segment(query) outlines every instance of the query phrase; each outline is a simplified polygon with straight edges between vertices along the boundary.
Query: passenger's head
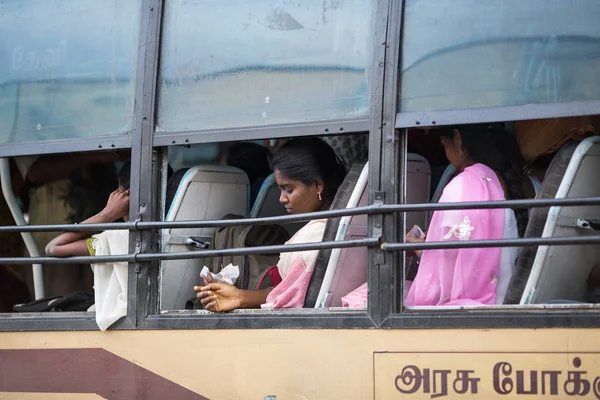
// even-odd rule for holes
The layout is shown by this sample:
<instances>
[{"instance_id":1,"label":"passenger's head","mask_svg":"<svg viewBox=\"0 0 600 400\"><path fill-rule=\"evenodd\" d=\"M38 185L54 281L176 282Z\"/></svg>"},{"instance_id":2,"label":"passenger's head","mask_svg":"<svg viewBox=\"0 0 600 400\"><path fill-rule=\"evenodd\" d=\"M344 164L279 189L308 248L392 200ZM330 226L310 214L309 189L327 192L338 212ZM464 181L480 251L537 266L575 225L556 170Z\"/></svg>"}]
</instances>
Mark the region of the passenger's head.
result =
<instances>
[{"instance_id":1,"label":"passenger's head","mask_svg":"<svg viewBox=\"0 0 600 400\"><path fill-rule=\"evenodd\" d=\"M126 190L130 190L130 178L131 164L129 160L122 165L117 174L117 178L119 189ZM171 166L167 164L167 180L173 175L173 170Z\"/></svg>"},{"instance_id":2,"label":"passenger's head","mask_svg":"<svg viewBox=\"0 0 600 400\"><path fill-rule=\"evenodd\" d=\"M257 179L266 177L270 175L271 171L269 164L270 151L265 147L251 142L242 142L236 144L229 148L223 159L224 164L238 168L242 170L247 174L250 181L252 182Z\"/></svg>"},{"instance_id":3,"label":"passenger's head","mask_svg":"<svg viewBox=\"0 0 600 400\"><path fill-rule=\"evenodd\" d=\"M448 159L458 170L463 170L465 166L475 163L481 163L500 173L510 169L520 171L521 176L525 165L516 136L499 124L472 124L440 129L441 142L444 147Z\"/></svg>"},{"instance_id":4,"label":"passenger's head","mask_svg":"<svg viewBox=\"0 0 600 400\"><path fill-rule=\"evenodd\" d=\"M131 166L130 162L127 162L122 165L117 175L119 189L125 190L129 190L130 188L130 174Z\"/></svg>"},{"instance_id":5,"label":"passenger's head","mask_svg":"<svg viewBox=\"0 0 600 400\"><path fill-rule=\"evenodd\" d=\"M341 160L329 145L317 138L296 138L283 145L271 158L271 166L274 172L277 183L281 189L280 202L285 206L289 213L304 213L325 210L329 208L338 189L345 177L346 171Z\"/></svg>"},{"instance_id":6,"label":"passenger's head","mask_svg":"<svg viewBox=\"0 0 600 400\"><path fill-rule=\"evenodd\" d=\"M515 200L524 198L524 169L525 165L516 136L499 124L473 124L449 127L440 130L441 142L445 149L447 158L460 172L466 167L475 163L480 163L486 165L500 175L509 194L508 199ZM527 209L522 209L515 210L519 227L519 233L523 236L527 223Z\"/></svg>"}]
</instances>

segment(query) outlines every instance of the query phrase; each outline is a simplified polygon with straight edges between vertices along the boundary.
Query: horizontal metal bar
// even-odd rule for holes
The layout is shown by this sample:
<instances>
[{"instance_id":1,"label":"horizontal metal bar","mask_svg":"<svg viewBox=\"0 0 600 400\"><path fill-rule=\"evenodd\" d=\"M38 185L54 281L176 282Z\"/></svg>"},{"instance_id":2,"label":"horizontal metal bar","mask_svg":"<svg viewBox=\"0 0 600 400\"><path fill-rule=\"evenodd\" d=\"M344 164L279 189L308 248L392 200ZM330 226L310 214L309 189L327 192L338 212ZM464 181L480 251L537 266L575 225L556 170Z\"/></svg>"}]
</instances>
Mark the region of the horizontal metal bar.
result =
<instances>
[{"instance_id":1,"label":"horizontal metal bar","mask_svg":"<svg viewBox=\"0 0 600 400\"><path fill-rule=\"evenodd\" d=\"M99 331L94 312L37 312L35 313L0 313L0 332L23 331ZM135 328L127 318L122 318L110 327L110 330L131 330Z\"/></svg>"},{"instance_id":2,"label":"horizontal metal bar","mask_svg":"<svg viewBox=\"0 0 600 400\"><path fill-rule=\"evenodd\" d=\"M434 310L411 310L402 314L394 314L387 318L381 328L386 329L491 329L514 328L526 329L547 328L600 328L600 311L579 306L571 308L553 306L542 309L518 306L496 310L489 306L482 306L475 310L445 310L441 307ZM305 310L292 310L285 312L276 310L263 313L203 313L195 315L188 312L167 314L150 315L141 322L138 329L149 330L260 329L373 329L377 327L365 313L329 312L328 311L307 313L297 312ZM97 331L98 327L93 313L49 312L50 313L0 314L0 332L47 331ZM109 330L121 330L136 329L125 319L121 319Z\"/></svg>"},{"instance_id":3,"label":"horizontal metal bar","mask_svg":"<svg viewBox=\"0 0 600 400\"><path fill-rule=\"evenodd\" d=\"M122 255L100 256L69 257L65 258L47 257L22 257L0 258L0 265L17 264L80 264L110 262L144 262L158 260L170 260L193 259L223 256L245 255L258 254L273 254L300 251L317 250L339 248L362 247L375 247L379 246L379 238L365 238L361 239L338 241L319 242L270 246L259 246L244 248L237 248L217 250L207 250L182 252L146 254L142 253Z\"/></svg>"},{"instance_id":4,"label":"horizontal metal bar","mask_svg":"<svg viewBox=\"0 0 600 400\"><path fill-rule=\"evenodd\" d=\"M600 244L600 234L595 236L569 237L524 238L514 239L500 239L482 240L462 241L442 242L438 241L434 242L414 243L382 243L380 248L384 251L406 251L419 250L477 248L502 247L515 247L538 246L543 245L547 246L566 245L585 245Z\"/></svg>"},{"instance_id":5,"label":"horizontal metal bar","mask_svg":"<svg viewBox=\"0 0 600 400\"><path fill-rule=\"evenodd\" d=\"M434 311L407 312L390 316L381 328L388 329L491 329L514 328L526 329L547 328L600 328L600 312L596 309L564 309L560 307L553 307L542 310L529 310L525 307L516 307L510 310L491 310L486 306L482 306L477 310L454 312L445 311L443 306Z\"/></svg>"},{"instance_id":6,"label":"horizontal metal bar","mask_svg":"<svg viewBox=\"0 0 600 400\"><path fill-rule=\"evenodd\" d=\"M154 139L154 146L188 145L196 143L210 143L231 141L265 139L303 136L341 134L364 132L368 132L370 128L370 121L368 117L356 119L340 119L316 122L275 124L264 126L257 126L203 130L177 131L156 131Z\"/></svg>"},{"instance_id":7,"label":"horizontal metal bar","mask_svg":"<svg viewBox=\"0 0 600 400\"><path fill-rule=\"evenodd\" d=\"M244 248L238 248L218 250L193 251L189 252L162 253L156 254L137 254L136 261L171 260L190 259L210 257L261 254L271 254L313 250L359 247L374 247L379 246L379 238L365 238L352 240L320 242L282 245L274 246L259 246Z\"/></svg>"},{"instance_id":8,"label":"horizontal metal bar","mask_svg":"<svg viewBox=\"0 0 600 400\"><path fill-rule=\"evenodd\" d=\"M313 309L308 313L303 313L301 309L295 309L288 312L280 312L276 310L264 313L211 313L199 315L181 314L172 314L150 315L140 325L140 329L278 329L372 329L376 327L365 311L352 313L346 312L335 313L328 310L319 310Z\"/></svg>"},{"instance_id":9,"label":"horizontal metal bar","mask_svg":"<svg viewBox=\"0 0 600 400\"><path fill-rule=\"evenodd\" d=\"M116 223L94 224L67 224L45 225L10 226L0 227L0 232L29 232L88 231L93 232L98 231L123 229L132 230L173 229L215 227L240 226L266 224L279 224L307 221L314 219L333 218L345 216L381 214L386 214L398 212L412 212L446 210L488 209L501 208L537 208L555 206L577 206L600 205L600 197L591 197L589 198L539 199L480 202L445 203L395 204L385 204L317 212L313 213L276 216L271 217L238 219L194 221L169 221Z\"/></svg>"},{"instance_id":10,"label":"horizontal metal bar","mask_svg":"<svg viewBox=\"0 0 600 400\"><path fill-rule=\"evenodd\" d=\"M15 143L6 143L0 145L0 157L12 157L30 155L35 155L65 153L89 151L108 150L112 150L130 148L132 143L131 135L127 132L122 134L106 136L99 136L88 138L61 139L31 142Z\"/></svg>"},{"instance_id":11,"label":"horizontal metal bar","mask_svg":"<svg viewBox=\"0 0 600 400\"><path fill-rule=\"evenodd\" d=\"M8 265L23 264L82 264L103 263L112 262L110 263L121 262L135 263L135 254L125 254L123 255L97 256L82 256L61 258L55 257L12 257L0 258L0 264Z\"/></svg>"},{"instance_id":12,"label":"horizontal metal bar","mask_svg":"<svg viewBox=\"0 0 600 400\"><path fill-rule=\"evenodd\" d=\"M162 253L148 254L142 253L122 255L73 257L64 258L48 257L22 257L0 258L0 264L80 264L110 262L142 262L160 260L170 260L193 259L226 256L260 254L271 254L291 252L340 248L363 247L379 247L384 251L404 251L436 249L478 248L497 247L520 247L545 245L549 246L560 245L583 245L600 244L600 235L596 236L502 239L443 242L409 243L380 243L380 238L369 238L350 240L306 243L271 246L262 246L216 250L204 250L185 252Z\"/></svg>"},{"instance_id":13,"label":"horizontal metal bar","mask_svg":"<svg viewBox=\"0 0 600 400\"><path fill-rule=\"evenodd\" d=\"M136 228L136 224L133 222L126 222L122 223L110 223L88 224L60 224L38 225L8 226L0 226L0 232L12 232L16 233L25 232L98 232L110 230L141 230L141 228Z\"/></svg>"},{"instance_id":14,"label":"horizontal metal bar","mask_svg":"<svg viewBox=\"0 0 600 400\"><path fill-rule=\"evenodd\" d=\"M590 100L586 101L567 102L559 103L529 104L522 105L479 108L418 112L398 113L396 117L396 128L405 128L431 126L436 126L477 123L511 121L576 116L593 115L597 114L600 107L600 100Z\"/></svg>"}]
</instances>

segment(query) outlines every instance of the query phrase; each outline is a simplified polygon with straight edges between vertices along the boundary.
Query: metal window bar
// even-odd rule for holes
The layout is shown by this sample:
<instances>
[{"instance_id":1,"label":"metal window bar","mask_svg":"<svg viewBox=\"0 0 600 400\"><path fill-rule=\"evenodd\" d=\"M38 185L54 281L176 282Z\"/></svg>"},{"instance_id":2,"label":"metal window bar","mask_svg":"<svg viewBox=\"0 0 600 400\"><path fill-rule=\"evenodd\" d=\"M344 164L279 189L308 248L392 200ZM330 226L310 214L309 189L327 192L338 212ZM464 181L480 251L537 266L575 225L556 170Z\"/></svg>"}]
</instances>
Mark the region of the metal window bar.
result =
<instances>
[{"instance_id":1,"label":"metal window bar","mask_svg":"<svg viewBox=\"0 0 600 400\"><path fill-rule=\"evenodd\" d=\"M345 216L390 214L394 213L445 210L491 209L498 208L537 208L557 206L579 206L600 205L600 197L589 197L585 198L540 199L479 202L447 203L395 204L374 204L368 206L293 215L286 215L269 217L226 220L173 221L169 222L163 221L135 221L120 223L86 224L65 224L14 226L0 226L0 232L46 232L50 231L75 232L87 231L92 232L124 229L134 231L140 230L220 227L300 222L315 219L332 218Z\"/></svg>"},{"instance_id":2,"label":"metal window bar","mask_svg":"<svg viewBox=\"0 0 600 400\"><path fill-rule=\"evenodd\" d=\"M153 147L154 132L156 127L155 123L159 58L163 9L164 0L141 0L142 21L140 29L136 74L134 120L131 161L130 214L129 221L152 221L158 218L158 203L156 194L159 167ZM158 276L158 265L154 263L142 263L134 259L135 263L129 263L128 285L127 320L136 327L149 314L155 313L158 307L157 298L158 286L154 276ZM158 242L153 231L137 231L129 235L129 252L140 253L156 251Z\"/></svg>"},{"instance_id":3,"label":"metal window bar","mask_svg":"<svg viewBox=\"0 0 600 400\"><path fill-rule=\"evenodd\" d=\"M482 240L477 241L410 243L385 242L384 237L371 237L365 239L254 247L169 253L149 253L139 252L123 255L61 258L47 257L26 257L0 258L0 263L8 264L37 263L44 264L63 263L129 262L134 263L164 260L203 258L208 257L273 253L353 247L363 247L378 248L385 252L407 251L422 249L440 249L486 247L514 247L548 245L600 244L600 235L581 237L556 237ZM294 216L283 216L237 220L191 221L183 221L185 227L210 226L228 226L244 224L280 222L288 222L319 217L326 217L363 214L377 214L419 211L458 209L482 209L520 207L545 207L559 204L572 206L585 205L600 205L600 198L569 198L567 199L523 200L485 202L404 204L379 205L321 212ZM137 230L172 227L174 222L132 222L134 223L66 225L71 231L84 230L96 231L102 228ZM39 225L35 226L0 227L0 231L5 227L14 232L29 231L47 230L55 231L63 225ZM181 228L182 224L176 223L175 228Z\"/></svg>"},{"instance_id":4,"label":"metal window bar","mask_svg":"<svg viewBox=\"0 0 600 400\"><path fill-rule=\"evenodd\" d=\"M319 242L270 246L259 246L243 248L235 248L219 250L204 250L185 252L161 253L137 253L120 255L102 256L91 256L60 258L52 257L24 257L0 258L0 263L7 264L21 264L25 263L38 262L42 264L49 264L64 263L68 264L112 262L146 262L164 260L189 259L226 256L258 254L272 254L284 252L289 252L326 249L357 247L379 247L379 238L366 238L361 239L341 241Z\"/></svg>"},{"instance_id":5,"label":"metal window bar","mask_svg":"<svg viewBox=\"0 0 600 400\"><path fill-rule=\"evenodd\" d=\"M269 246L258 246L254 247L167 253L138 253L121 255L72 257L65 258L47 257L24 257L0 258L0 264L20 264L31 263L50 264L63 263L67 264L113 262L146 262L164 260L189 259L239 255L266 254L339 248L361 247L378 248L386 252L409 251L413 250L442 249L502 247L516 247L550 245L570 245L581 244L585 245L600 244L600 234L581 237L552 237L480 240L447 242L405 243L387 243L376 237L362 239Z\"/></svg>"}]
</instances>

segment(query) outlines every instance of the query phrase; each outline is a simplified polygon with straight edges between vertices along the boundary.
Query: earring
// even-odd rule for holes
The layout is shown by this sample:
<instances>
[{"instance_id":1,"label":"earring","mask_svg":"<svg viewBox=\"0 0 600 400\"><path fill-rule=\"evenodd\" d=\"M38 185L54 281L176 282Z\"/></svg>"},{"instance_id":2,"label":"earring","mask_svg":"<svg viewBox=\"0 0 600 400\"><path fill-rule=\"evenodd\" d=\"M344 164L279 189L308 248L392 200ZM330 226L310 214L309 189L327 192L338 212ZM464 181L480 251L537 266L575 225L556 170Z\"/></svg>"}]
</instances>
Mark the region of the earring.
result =
<instances>
[{"instance_id":1,"label":"earring","mask_svg":"<svg viewBox=\"0 0 600 400\"><path fill-rule=\"evenodd\" d=\"M322 201L322 197L320 192L318 192L318 197L319 201Z\"/></svg>"},{"instance_id":2,"label":"earring","mask_svg":"<svg viewBox=\"0 0 600 400\"><path fill-rule=\"evenodd\" d=\"M461 157L464 157L464 151L461 149L459 153Z\"/></svg>"}]
</instances>

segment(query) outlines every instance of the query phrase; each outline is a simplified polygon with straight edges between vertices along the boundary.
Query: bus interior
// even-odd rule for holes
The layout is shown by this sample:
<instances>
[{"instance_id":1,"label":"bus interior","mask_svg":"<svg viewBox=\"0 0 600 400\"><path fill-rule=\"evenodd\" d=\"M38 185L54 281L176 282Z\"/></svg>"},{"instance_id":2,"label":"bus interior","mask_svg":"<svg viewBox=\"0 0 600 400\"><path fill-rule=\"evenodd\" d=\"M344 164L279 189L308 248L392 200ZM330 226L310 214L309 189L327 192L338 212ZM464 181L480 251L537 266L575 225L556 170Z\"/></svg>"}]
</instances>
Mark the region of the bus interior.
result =
<instances>
[{"instance_id":1,"label":"bus interior","mask_svg":"<svg viewBox=\"0 0 600 400\"><path fill-rule=\"evenodd\" d=\"M161 219L168 222L214 220L230 215L246 218L285 216L286 210L279 202L280 190L272 173L253 183L242 169L223 164L223 155L238 142L219 142L166 147L157 152L164 155L160 189L156 194L162 210ZM600 168L599 116L504 122L505 127L517 135L531 181L524 184L528 198L545 199L599 197L600 191L595 174ZM498 307L535 305L549 307L573 303L588 307L596 300L590 295L589 282L600 260L600 247L574 244L557 246L522 246L504 298L498 302ZM367 281L369 262L367 247L321 249L303 307L335 312L349 311L342 307L341 298ZM407 129L405 192L407 204L437 203L447 183L456 175L456 169L449 165L435 132L443 126ZM92 292L92 279L88 265L8 266L1 267L5 289L0 291L2 312L12 312L15 304L34 301L41 276L46 275L41 284L47 286L45 296L63 296L72 292ZM102 207L115 183L115 172L129 154L101 158L86 173L74 174L66 194L58 197L70 205L70 214L49 216L43 223L74 223L96 213ZM531 207L525 238L582 237L595 234L600 226L600 208L593 206ZM207 313L194 306L193 286L199 284L200 270L211 261L204 258L161 260L159 278L160 313ZM35 201L36 213L55 188L34 199L36 187L27 187L27 179L18 174L17 159L6 159L2 166L3 205L3 225L23 224L29 221L28 207ZM331 206L331 210L368 206L368 161L362 160L348 165L348 173ZM209 248L217 227L161 229L160 238L163 253L183 252ZM324 242L368 238L367 215L328 218ZM40 240L48 240L48 234L33 241L30 233L3 233L1 258L43 254L44 247ZM407 212L401 228L408 230L416 224L426 231L432 213L428 211ZM405 262L399 262L398 269L404 269L401 275L411 280L415 273L409 266L414 253L406 252ZM253 140L252 143L274 151L284 139ZM304 223L297 221L282 225L291 237ZM397 282L395 292L398 298L403 291L402 283Z\"/></svg>"}]
</instances>

